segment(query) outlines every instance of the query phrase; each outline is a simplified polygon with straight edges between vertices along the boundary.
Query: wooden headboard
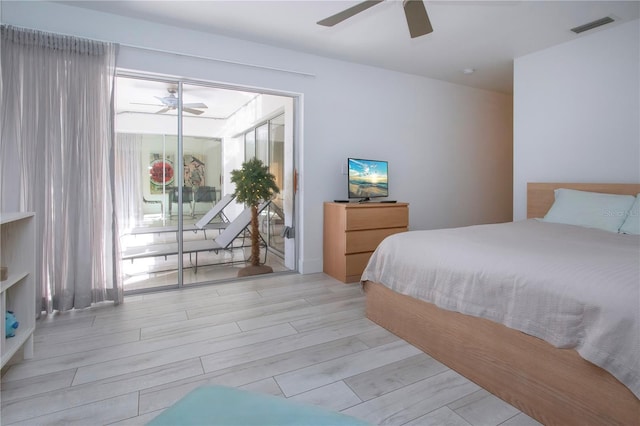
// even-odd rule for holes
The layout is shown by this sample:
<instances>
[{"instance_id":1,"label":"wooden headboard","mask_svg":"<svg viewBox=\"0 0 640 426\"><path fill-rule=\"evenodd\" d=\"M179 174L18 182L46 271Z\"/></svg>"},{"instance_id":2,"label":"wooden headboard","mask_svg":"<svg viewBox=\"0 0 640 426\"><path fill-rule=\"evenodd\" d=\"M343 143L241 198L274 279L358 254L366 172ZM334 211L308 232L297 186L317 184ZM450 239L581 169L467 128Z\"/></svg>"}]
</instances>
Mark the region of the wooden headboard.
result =
<instances>
[{"instance_id":1,"label":"wooden headboard","mask_svg":"<svg viewBox=\"0 0 640 426\"><path fill-rule=\"evenodd\" d=\"M554 190L558 188L563 188L594 192L630 195L636 196L640 191L640 184L617 184L595 183L527 183L527 218L542 218L550 208L554 201Z\"/></svg>"}]
</instances>

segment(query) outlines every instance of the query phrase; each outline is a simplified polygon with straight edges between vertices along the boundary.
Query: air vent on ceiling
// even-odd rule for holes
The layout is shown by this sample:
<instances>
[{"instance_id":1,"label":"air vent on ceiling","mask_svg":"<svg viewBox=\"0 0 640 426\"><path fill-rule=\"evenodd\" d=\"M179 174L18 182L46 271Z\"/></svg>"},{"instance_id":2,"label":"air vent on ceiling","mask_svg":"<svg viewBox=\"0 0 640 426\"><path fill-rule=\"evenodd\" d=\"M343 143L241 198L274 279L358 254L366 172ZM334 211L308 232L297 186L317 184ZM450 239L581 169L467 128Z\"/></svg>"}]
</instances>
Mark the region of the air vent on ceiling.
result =
<instances>
[{"instance_id":1,"label":"air vent on ceiling","mask_svg":"<svg viewBox=\"0 0 640 426\"><path fill-rule=\"evenodd\" d=\"M574 33L578 34L613 22L615 20L610 17L606 17L588 23L571 29Z\"/></svg>"}]
</instances>

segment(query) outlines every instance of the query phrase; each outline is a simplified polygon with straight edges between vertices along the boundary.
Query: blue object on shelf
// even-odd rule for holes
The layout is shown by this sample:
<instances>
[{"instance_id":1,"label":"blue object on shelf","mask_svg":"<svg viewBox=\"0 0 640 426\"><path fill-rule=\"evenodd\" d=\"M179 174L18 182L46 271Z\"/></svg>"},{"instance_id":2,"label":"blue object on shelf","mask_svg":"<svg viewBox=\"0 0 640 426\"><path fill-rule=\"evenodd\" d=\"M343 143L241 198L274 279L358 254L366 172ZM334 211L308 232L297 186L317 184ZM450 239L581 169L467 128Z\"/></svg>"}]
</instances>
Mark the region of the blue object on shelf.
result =
<instances>
[{"instance_id":1,"label":"blue object on shelf","mask_svg":"<svg viewBox=\"0 0 640 426\"><path fill-rule=\"evenodd\" d=\"M14 315L12 311L7 311L5 314L5 335L7 338L10 337L14 337L15 335L15 330L19 327L19 323Z\"/></svg>"}]
</instances>

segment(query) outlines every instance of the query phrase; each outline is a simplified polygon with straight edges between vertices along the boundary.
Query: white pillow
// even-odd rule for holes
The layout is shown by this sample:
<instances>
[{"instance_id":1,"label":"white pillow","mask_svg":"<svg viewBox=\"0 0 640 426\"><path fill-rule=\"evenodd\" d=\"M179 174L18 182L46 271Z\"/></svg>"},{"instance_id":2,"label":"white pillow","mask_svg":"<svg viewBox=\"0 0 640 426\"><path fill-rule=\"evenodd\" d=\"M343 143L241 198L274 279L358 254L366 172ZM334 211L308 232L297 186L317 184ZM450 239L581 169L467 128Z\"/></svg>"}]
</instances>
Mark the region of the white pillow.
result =
<instances>
[{"instance_id":1,"label":"white pillow","mask_svg":"<svg viewBox=\"0 0 640 426\"><path fill-rule=\"evenodd\" d=\"M630 195L621 195L590 192L560 188L555 190L555 201L543 220L549 222L568 224L600 229L617 233L627 217L628 213L636 198Z\"/></svg>"},{"instance_id":2,"label":"white pillow","mask_svg":"<svg viewBox=\"0 0 640 426\"><path fill-rule=\"evenodd\" d=\"M640 194L638 194L635 201L628 214L625 221L621 227L620 230L621 233L630 234L640 235Z\"/></svg>"}]
</instances>

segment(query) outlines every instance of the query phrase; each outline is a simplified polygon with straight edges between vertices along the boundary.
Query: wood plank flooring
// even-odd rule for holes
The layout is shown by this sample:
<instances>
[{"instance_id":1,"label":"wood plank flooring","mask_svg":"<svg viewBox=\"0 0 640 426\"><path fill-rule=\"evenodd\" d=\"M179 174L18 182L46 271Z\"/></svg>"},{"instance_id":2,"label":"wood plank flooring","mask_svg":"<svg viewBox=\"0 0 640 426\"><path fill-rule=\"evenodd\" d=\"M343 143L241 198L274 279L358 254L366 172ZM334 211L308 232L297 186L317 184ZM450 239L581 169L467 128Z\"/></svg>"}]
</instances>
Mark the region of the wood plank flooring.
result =
<instances>
[{"instance_id":1,"label":"wood plank flooring","mask_svg":"<svg viewBox=\"0 0 640 426\"><path fill-rule=\"evenodd\" d=\"M354 416L375 424L406 425L538 425L535 421L367 319L364 314L364 296L357 284L345 285L323 274L274 274L267 277L180 290L129 296L120 307L103 304L80 311L48 316L37 322L34 359L16 362L2 370L0 421L1 425L143 425L196 387L206 384L227 385L317 405Z\"/></svg>"}]
</instances>

